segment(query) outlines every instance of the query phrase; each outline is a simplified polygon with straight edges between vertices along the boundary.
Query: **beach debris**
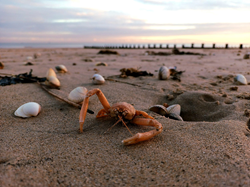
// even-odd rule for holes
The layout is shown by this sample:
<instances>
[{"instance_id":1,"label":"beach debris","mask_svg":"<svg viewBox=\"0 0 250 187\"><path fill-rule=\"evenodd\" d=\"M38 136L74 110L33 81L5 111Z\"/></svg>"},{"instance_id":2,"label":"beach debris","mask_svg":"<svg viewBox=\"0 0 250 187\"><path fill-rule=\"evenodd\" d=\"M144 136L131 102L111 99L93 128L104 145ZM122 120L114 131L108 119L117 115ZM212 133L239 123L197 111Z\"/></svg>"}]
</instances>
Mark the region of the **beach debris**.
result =
<instances>
[{"instance_id":1,"label":"beach debris","mask_svg":"<svg viewBox=\"0 0 250 187\"><path fill-rule=\"evenodd\" d=\"M87 59L83 59L83 61L88 62L94 62L94 60L90 58L85 58Z\"/></svg>"},{"instance_id":2,"label":"beach debris","mask_svg":"<svg viewBox=\"0 0 250 187\"><path fill-rule=\"evenodd\" d=\"M34 65L32 62L28 62L23 65L28 66Z\"/></svg>"},{"instance_id":3,"label":"beach debris","mask_svg":"<svg viewBox=\"0 0 250 187\"><path fill-rule=\"evenodd\" d=\"M24 118L33 117L31 116L36 116L40 113L41 109L41 107L38 103L34 102L29 102L27 103L26 103L21 106L16 110L14 114L19 117Z\"/></svg>"},{"instance_id":4,"label":"beach debris","mask_svg":"<svg viewBox=\"0 0 250 187\"><path fill-rule=\"evenodd\" d=\"M238 84L243 85L247 85L248 84L247 80L244 75L240 74L238 74L234 77L234 81Z\"/></svg>"},{"instance_id":5,"label":"beach debris","mask_svg":"<svg viewBox=\"0 0 250 187\"><path fill-rule=\"evenodd\" d=\"M8 74L5 76L0 76L0 85L3 86L14 84L21 83L29 83L40 82L44 82L46 81L46 77L43 77L39 78L41 77L32 76L32 70L33 72L32 68L29 73L24 73L16 75L14 75ZM8 75L9 75L11 76L7 76Z\"/></svg>"},{"instance_id":6,"label":"beach debris","mask_svg":"<svg viewBox=\"0 0 250 187\"><path fill-rule=\"evenodd\" d=\"M76 63L72 63L73 67L74 66L78 65Z\"/></svg>"},{"instance_id":7,"label":"beach debris","mask_svg":"<svg viewBox=\"0 0 250 187\"><path fill-rule=\"evenodd\" d=\"M175 55L200 55L204 56L206 54L197 53L189 52L179 51L179 49L175 48L173 50L172 48L172 53Z\"/></svg>"},{"instance_id":8,"label":"beach debris","mask_svg":"<svg viewBox=\"0 0 250 187\"><path fill-rule=\"evenodd\" d=\"M170 70L165 66L161 66L159 70L158 77L160 80L165 80L169 78L170 76Z\"/></svg>"},{"instance_id":9,"label":"beach debris","mask_svg":"<svg viewBox=\"0 0 250 187\"><path fill-rule=\"evenodd\" d=\"M60 73L64 73L68 72L67 68L63 65L57 65L59 66L55 66L55 69Z\"/></svg>"},{"instance_id":10,"label":"beach debris","mask_svg":"<svg viewBox=\"0 0 250 187\"><path fill-rule=\"evenodd\" d=\"M234 87L230 87L229 90L234 91L238 91L238 87L236 86L232 86Z\"/></svg>"},{"instance_id":11,"label":"beach debris","mask_svg":"<svg viewBox=\"0 0 250 187\"><path fill-rule=\"evenodd\" d=\"M93 84L100 85L105 83L105 79L99 74L94 74L92 78L92 80Z\"/></svg>"},{"instance_id":12,"label":"beach debris","mask_svg":"<svg viewBox=\"0 0 250 187\"><path fill-rule=\"evenodd\" d=\"M245 54L243 57L243 59L250 59L250 54Z\"/></svg>"},{"instance_id":13,"label":"beach debris","mask_svg":"<svg viewBox=\"0 0 250 187\"><path fill-rule=\"evenodd\" d=\"M109 54L120 55L117 51L109 50L101 50L97 53L100 54Z\"/></svg>"},{"instance_id":14,"label":"beach debris","mask_svg":"<svg viewBox=\"0 0 250 187\"><path fill-rule=\"evenodd\" d=\"M96 66L108 66L107 63L101 62L99 63L97 63Z\"/></svg>"},{"instance_id":15,"label":"beach debris","mask_svg":"<svg viewBox=\"0 0 250 187\"><path fill-rule=\"evenodd\" d=\"M48 86L58 88L60 87L60 82L57 78L56 74L52 68L50 68L47 72L47 77L46 75L47 81L44 83Z\"/></svg>"},{"instance_id":16,"label":"beach debris","mask_svg":"<svg viewBox=\"0 0 250 187\"><path fill-rule=\"evenodd\" d=\"M158 75L158 78L161 80L165 80L169 79L169 78L171 75L173 80L179 80L177 81L181 82L181 78L180 77L184 71L177 71L177 67L176 66L172 67L169 67L169 68L165 66L161 66L163 67L160 67Z\"/></svg>"},{"instance_id":17,"label":"beach debris","mask_svg":"<svg viewBox=\"0 0 250 187\"><path fill-rule=\"evenodd\" d=\"M140 71L139 69L141 68L124 68L120 69L121 74L120 77L122 78L126 78L128 76L138 77L141 76L153 76L153 74L149 72L145 71Z\"/></svg>"},{"instance_id":18,"label":"beach debris","mask_svg":"<svg viewBox=\"0 0 250 187\"><path fill-rule=\"evenodd\" d=\"M26 58L28 61L33 60L33 57L31 56L27 56Z\"/></svg>"},{"instance_id":19,"label":"beach debris","mask_svg":"<svg viewBox=\"0 0 250 187\"><path fill-rule=\"evenodd\" d=\"M83 87L78 87L74 89L73 89L68 96L68 99L73 102L76 103L81 103L85 98L88 91L87 88Z\"/></svg>"},{"instance_id":20,"label":"beach debris","mask_svg":"<svg viewBox=\"0 0 250 187\"><path fill-rule=\"evenodd\" d=\"M182 117L180 116L181 108L179 104L176 104L169 106L165 103L162 105L155 105L149 108L149 110L166 117L170 119L179 120L179 121L183 121Z\"/></svg>"},{"instance_id":21,"label":"beach debris","mask_svg":"<svg viewBox=\"0 0 250 187\"><path fill-rule=\"evenodd\" d=\"M0 62L0 69L3 69L4 67L4 63Z\"/></svg>"},{"instance_id":22,"label":"beach debris","mask_svg":"<svg viewBox=\"0 0 250 187\"><path fill-rule=\"evenodd\" d=\"M41 53L34 53L33 57L35 58L33 59L36 59L41 56Z\"/></svg>"},{"instance_id":23,"label":"beach debris","mask_svg":"<svg viewBox=\"0 0 250 187\"><path fill-rule=\"evenodd\" d=\"M171 53L165 52L157 52L151 51L147 51L146 50L145 55L154 55L163 56L167 56L171 55Z\"/></svg>"},{"instance_id":24,"label":"beach debris","mask_svg":"<svg viewBox=\"0 0 250 187\"><path fill-rule=\"evenodd\" d=\"M99 111L96 117L99 118L107 116L109 116L113 118L118 118L118 121L111 127L106 131L108 131L118 123L121 122L129 131L132 135L133 136L129 138L122 141L123 145L129 145L139 143L139 142L147 140L161 133L163 129L162 124L160 123L152 117L147 114L146 112L142 111L135 110L135 109L131 104L124 102L120 102L116 103L111 106L109 104L106 98L100 89L96 89L90 90L87 94L87 95L83 102L79 117L80 131L81 134L83 131L83 125L85 120L87 108L88 108L89 97L90 97L96 94L104 108ZM129 129L124 121L124 120L129 121L134 124L149 126L152 126L157 128L148 132L140 133L133 135ZM139 117L139 116L143 116L144 117Z\"/></svg>"}]
</instances>

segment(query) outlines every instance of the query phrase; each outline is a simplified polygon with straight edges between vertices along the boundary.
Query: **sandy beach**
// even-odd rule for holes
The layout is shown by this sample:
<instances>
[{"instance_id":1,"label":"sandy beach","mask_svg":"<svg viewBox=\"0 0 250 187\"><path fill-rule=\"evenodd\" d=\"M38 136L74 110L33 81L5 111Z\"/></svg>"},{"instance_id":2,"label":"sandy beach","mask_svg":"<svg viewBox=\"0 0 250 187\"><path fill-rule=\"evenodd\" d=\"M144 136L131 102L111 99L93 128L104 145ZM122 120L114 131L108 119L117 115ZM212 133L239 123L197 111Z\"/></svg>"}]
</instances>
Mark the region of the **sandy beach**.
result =
<instances>
[{"instance_id":1,"label":"sandy beach","mask_svg":"<svg viewBox=\"0 0 250 187\"><path fill-rule=\"evenodd\" d=\"M22 49L0 49L0 62L4 63L4 68L0 70L0 75L9 74L18 74L28 72L32 69L34 76L45 77L48 69L62 64L67 67L68 73L56 73L61 85L60 90L52 89L54 93L66 98L70 91L79 86L83 86L90 90L96 88L100 88L111 105L117 102L126 102L131 104L138 110L145 111L163 125L163 132L149 140L134 145L124 146L121 141L131 136L128 130L120 123L106 132L117 120L110 118L96 119L96 114L103 108L97 96L91 96L89 107L95 114L88 114L83 128L83 134L79 133L79 116L80 110L56 98L45 91L36 83L14 84L0 87L0 186L149 186L250 186L250 131L246 124L250 114L249 91L250 85L239 85L234 82L234 77L238 74L242 74L250 82L250 59L243 59L244 54L250 52L250 48L240 49L178 49L187 52L200 53L205 55L176 55L172 54L167 56L147 55L145 51L164 52L172 53L172 49L114 49L119 55L98 54L99 49L65 48L24 48ZM165 104L172 105L178 103L181 107L181 116L184 121L179 121L166 118L149 110L151 106ZM39 103L42 109L38 116L24 119L15 116L14 112L21 105L31 101ZM171 67L176 66L178 71L183 71L180 82L172 79L164 80L158 80L158 71L161 66ZM152 73L155 76L148 76L119 78L121 68L135 68ZM152 127L127 124L133 134L144 132L155 129ZM104 85L93 85L91 78L96 73L100 74L107 79ZM27 60L27 56L32 56L36 53L42 53L37 59ZM101 62L108 66L95 66ZM25 65L29 60L34 65Z\"/></svg>"}]
</instances>

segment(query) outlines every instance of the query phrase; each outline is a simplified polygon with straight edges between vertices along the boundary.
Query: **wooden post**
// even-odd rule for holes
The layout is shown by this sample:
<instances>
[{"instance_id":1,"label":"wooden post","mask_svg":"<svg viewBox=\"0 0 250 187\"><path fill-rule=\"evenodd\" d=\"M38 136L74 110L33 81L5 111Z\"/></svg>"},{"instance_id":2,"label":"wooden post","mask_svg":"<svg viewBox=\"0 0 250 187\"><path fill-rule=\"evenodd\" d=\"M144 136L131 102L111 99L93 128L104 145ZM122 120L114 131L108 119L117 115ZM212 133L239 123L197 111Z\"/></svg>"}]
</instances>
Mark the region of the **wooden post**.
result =
<instances>
[{"instance_id":1,"label":"wooden post","mask_svg":"<svg viewBox=\"0 0 250 187\"><path fill-rule=\"evenodd\" d=\"M225 47L225 49L228 49L228 44L226 44Z\"/></svg>"},{"instance_id":2,"label":"wooden post","mask_svg":"<svg viewBox=\"0 0 250 187\"><path fill-rule=\"evenodd\" d=\"M174 44L174 50L176 48L176 44Z\"/></svg>"},{"instance_id":3,"label":"wooden post","mask_svg":"<svg viewBox=\"0 0 250 187\"><path fill-rule=\"evenodd\" d=\"M201 46L201 48L204 48L204 43L202 43Z\"/></svg>"},{"instance_id":4,"label":"wooden post","mask_svg":"<svg viewBox=\"0 0 250 187\"><path fill-rule=\"evenodd\" d=\"M144 44L142 48L145 49L145 45Z\"/></svg>"},{"instance_id":5,"label":"wooden post","mask_svg":"<svg viewBox=\"0 0 250 187\"><path fill-rule=\"evenodd\" d=\"M215 48L215 44L214 43L212 48Z\"/></svg>"},{"instance_id":6,"label":"wooden post","mask_svg":"<svg viewBox=\"0 0 250 187\"><path fill-rule=\"evenodd\" d=\"M149 43L148 45L148 49L150 49L151 48Z\"/></svg>"},{"instance_id":7,"label":"wooden post","mask_svg":"<svg viewBox=\"0 0 250 187\"><path fill-rule=\"evenodd\" d=\"M194 44L192 42L191 47L192 48L194 48Z\"/></svg>"},{"instance_id":8,"label":"wooden post","mask_svg":"<svg viewBox=\"0 0 250 187\"><path fill-rule=\"evenodd\" d=\"M182 48L185 48L185 45L183 43Z\"/></svg>"},{"instance_id":9,"label":"wooden post","mask_svg":"<svg viewBox=\"0 0 250 187\"><path fill-rule=\"evenodd\" d=\"M166 46L167 50L169 47L168 43Z\"/></svg>"},{"instance_id":10,"label":"wooden post","mask_svg":"<svg viewBox=\"0 0 250 187\"><path fill-rule=\"evenodd\" d=\"M155 49L156 48L156 44L154 44L153 48Z\"/></svg>"},{"instance_id":11,"label":"wooden post","mask_svg":"<svg viewBox=\"0 0 250 187\"><path fill-rule=\"evenodd\" d=\"M239 49L243 49L243 44L240 44Z\"/></svg>"}]
</instances>

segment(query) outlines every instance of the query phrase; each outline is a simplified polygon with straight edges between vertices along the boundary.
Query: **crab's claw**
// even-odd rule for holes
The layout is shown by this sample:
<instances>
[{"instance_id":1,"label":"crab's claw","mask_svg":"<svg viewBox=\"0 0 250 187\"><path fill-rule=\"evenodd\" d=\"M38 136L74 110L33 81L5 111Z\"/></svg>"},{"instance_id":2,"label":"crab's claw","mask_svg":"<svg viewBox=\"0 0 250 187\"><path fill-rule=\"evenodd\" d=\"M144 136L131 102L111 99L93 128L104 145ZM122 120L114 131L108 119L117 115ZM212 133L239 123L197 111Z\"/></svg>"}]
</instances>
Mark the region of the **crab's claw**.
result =
<instances>
[{"instance_id":1,"label":"crab's claw","mask_svg":"<svg viewBox=\"0 0 250 187\"><path fill-rule=\"evenodd\" d=\"M139 125L150 126L157 128L148 132L142 133L138 133L135 135L129 138L122 141L123 144L126 145L136 144L136 143L147 140L161 133L163 129L162 124L158 122L158 121L154 119L142 118L134 118L132 121L132 123Z\"/></svg>"}]
</instances>

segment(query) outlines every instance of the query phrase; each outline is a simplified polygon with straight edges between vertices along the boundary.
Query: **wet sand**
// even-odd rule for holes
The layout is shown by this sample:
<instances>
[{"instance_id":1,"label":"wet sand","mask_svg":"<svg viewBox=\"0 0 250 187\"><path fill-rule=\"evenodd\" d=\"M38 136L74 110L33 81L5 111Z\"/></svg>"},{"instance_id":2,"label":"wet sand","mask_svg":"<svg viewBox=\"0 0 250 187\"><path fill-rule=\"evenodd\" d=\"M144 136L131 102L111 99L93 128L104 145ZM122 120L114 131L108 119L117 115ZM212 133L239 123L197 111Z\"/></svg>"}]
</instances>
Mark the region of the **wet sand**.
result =
<instances>
[{"instance_id":1,"label":"wet sand","mask_svg":"<svg viewBox=\"0 0 250 187\"><path fill-rule=\"evenodd\" d=\"M0 105L0 186L158 186L250 186L250 133L246 123L250 111L249 94L250 85L237 85L232 78L237 74L243 74L250 82L250 59L242 59L250 49L201 49L179 50L201 53L206 55L171 55L167 56L145 55L146 49L114 49L121 55L113 55L97 54L99 49L28 49L0 49L0 61L4 63L4 69L0 69L0 73L17 74L28 72L33 69L33 76L45 77L47 70L61 64L65 65L69 72L64 74L56 73L61 83L61 90L51 90L65 99L68 93L73 89L79 86L83 86L90 90L94 88L100 88L111 104L122 101L132 104L135 108L146 112L160 122L163 126L163 132L150 140L129 146L124 146L121 141L131 136L127 129L119 123L109 131L105 132L117 121L110 118L96 119L95 115L87 114L83 133L79 134L79 109L68 104L50 95L35 83L18 84L0 87L1 98ZM148 110L151 106L164 103L181 105L181 115L184 121L176 121L157 114ZM33 101L39 103L42 107L41 113L35 117L23 119L14 116L15 110L24 103ZM164 80L158 80L158 70L163 65L168 67L177 66L178 71L185 71L181 76L181 82L172 79ZM121 68L133 68L152 72L154 76L119 78ZM103 108L96 95L90 98L89 108L96 113ZM116 81L107 81L102 85L93 85L91 78L95 73ZM133 134L140 132L146 132L154 128L127 124ZM31 61L34 65L30 66L25 66L27 56L32 56L37 52L42 53L40 57ZM150 49L150 51L171 53L171 49ZM109 66L95 66L100 62L105 63ZM237 86L237 91L231 88Z\"/></svg>"}]
</instances>

